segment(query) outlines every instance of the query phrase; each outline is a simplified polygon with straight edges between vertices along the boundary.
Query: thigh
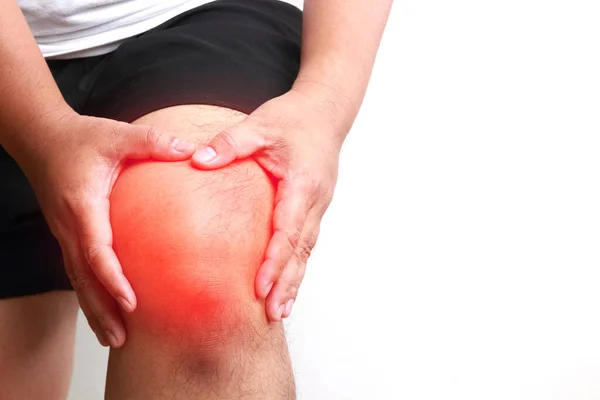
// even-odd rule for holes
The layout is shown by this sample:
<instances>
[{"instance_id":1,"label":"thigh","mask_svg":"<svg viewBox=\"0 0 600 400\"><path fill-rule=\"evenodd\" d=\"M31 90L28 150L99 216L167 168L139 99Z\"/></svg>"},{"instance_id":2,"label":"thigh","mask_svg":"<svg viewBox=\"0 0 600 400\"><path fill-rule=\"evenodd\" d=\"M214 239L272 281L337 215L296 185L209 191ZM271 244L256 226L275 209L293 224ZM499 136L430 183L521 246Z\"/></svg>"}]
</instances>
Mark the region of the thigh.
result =
<instances>
[{"instance_id":1,"label":"thigh","mask_svg":"<svg viewBox=\"0 0 600 400\"><path fill-rule=\"evenodd\" d=\"M74 291L56 291L32 296L26 296L0 300L0 386L3 398L13 399L50 400L66 398L71 376L73 359L76 321L78 306Z\"/></svg>"}]
</instances>

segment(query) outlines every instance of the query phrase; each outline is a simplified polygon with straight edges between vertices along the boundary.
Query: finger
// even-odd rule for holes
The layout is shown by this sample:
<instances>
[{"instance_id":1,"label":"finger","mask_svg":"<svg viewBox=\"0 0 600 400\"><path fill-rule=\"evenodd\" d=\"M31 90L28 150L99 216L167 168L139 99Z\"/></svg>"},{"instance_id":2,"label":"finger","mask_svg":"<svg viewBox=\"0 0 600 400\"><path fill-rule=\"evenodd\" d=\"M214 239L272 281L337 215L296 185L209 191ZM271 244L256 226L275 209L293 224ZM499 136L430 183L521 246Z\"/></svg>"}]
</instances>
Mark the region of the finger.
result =
<instances>
[{"instance_id":1,"label":"finger","mask_svg":"<svg viewBox=\"0 0 600 400\"><path fill-rule=\"evenodd\" d=\"M104 345L102 339L102 335L109 345L114 348L119 348L125 343L126 335L125 329L117 308L116 304L92 274L90 274L80 279L87 279L89 283L83 283L89 288L86 290L81 289L82 285L77 289L78 297L82 310L87 317L91 328L96 333L100 343Z\"/></svg>"},{"instance_id":2,"label":"finger","mask_svg":"<svg viewBox=\"0 0 600 400\"><path fill-rule=\"evenodd\" d=\"M100 324L95 317L85 297L77 293L77 298L81 309L85 316L87 320L88 324L96 336L99 342L103 347L107 347L111 346L111 343L107 337L107 336Z\"/></svg>"},{"instance_id":3,"label":"finger","mask_svg":"<svg viewBox=\"0 0 600 400\"><path fill-rule=\"evenodd\" d=\"M265 302L266 312L268 319L275 322L287 317L290 313L298 293L299 287L304 275L306 268L306 264L302 263L296 258L292 257L286 265L280 276L267 297Z\"/></svg>"},{"instance_id":4,"label":"finger","mask_svg":"<svg viewBox=\"0 0 600 400\"><path fill-rule=\"evenodd\" d=\"M63 241L64 245L65 263L69 277L77 295L80 306L86 317L91 328L96 334L101 345L109 345L115 348L121 347L125 340L125 331L120 316L117 311L115 302L109 295L89 269L84 258L78 251L79 247L76 239L72 238Z\"/></svg>"},{"instance_id":5,"label":"finger","mask_svg":"<svg viewBox=\"0 0 600 400\"><path fill-rule=\"evenodd\" d=\"M96 336L101 345L105 347L109 346L110 344L106 336L99 323L95 317L86 301L85 296L81 296L79 292L75 291L78 301L79 305L83 312L87 320L88 324ZM71 261L68 259L70 258L67 253L63 251L63 258L65 269L70 280L72 282L76 281Z\"/></svg>"},{"instance_id":6,"label":"finger","mask_svg":"<svg viewBox=\"0 0 600 400\"><path fill-rule=\"evenodd\" d=\"M148 159L150 158L163 161L174 161L187 159L195 152L195 145L184 140L170 135L150 126L144 126L128 125L125 133L122 137L122 143L120 143L120 158L143 159Z\"/></svg>"},{"instance_id":7,"label":"finger","mask_svg":"<svg viewBox=\"0 0 600 400\"><path fill-rule=\"evenodd\" d=\"M307 262L318 238L322 213L313 208L309 213L298 244L276 283L275 283L266 300L266 311L270 320L277 321L283 318L287 318L290 314L306 271Z\"/></svg>"},{"instance_id":8,"label":"finger","mask_svg":"<svg viewBox=\"0 0 600 400\"><path fill-rule=\"evenodd\" d=\"M289 260L298 244L308 212L312 205L312 196L299 186L292 186L285 181L281 181L278 187L273 215L273 235L267 247L265 254L265 259L256 276L255 287L256 294L260 298L266 298L274 283Z\"/></svg>"},{"instance_id":9,"label":"finger","mask_svg":"<svg viewBox=\"0 0 600 400\"><path fill-rule=\"evenodd\" d=\"M136 308L136 297L130 284L124 275L119 261L112 247L112 230L110 224L109 199L101 199L88 206L86 210L75 213L78 220L80 242L85 261L99 281L113 298L119 302L124 311L131 312Z\"/></svg>"},{"instance_id":10,"label":"finger","mask_svg":"<svg viewBox=\"0 0 600 400\"><path fill-rule=\"evenodd\" d=\"M86 315L90 321L89 315L93 315L100 329L104 334L110 343L111 347L118 348L124 344L126 335L122 320L117 310L116 304L102 285L89 269L82 254L78 253L73 253L72 259L75 278L73 285L84 307L89 307ZM93 330L95 326L91 325Z\"/></svg>"},{"instance_id":11,"label":"finger","mask_svg":"<svg viewBox=\"0 0 600 400\"><path fill-rule=\"evenodd\" d=\"M247 122L243 122L233 126L215 136L207 145L199 148L192 157L192 164L199 168L206 169L220 168L230 163L235 160L247 157L264 147L264 137Z\"/></svg>"}]
</instances>

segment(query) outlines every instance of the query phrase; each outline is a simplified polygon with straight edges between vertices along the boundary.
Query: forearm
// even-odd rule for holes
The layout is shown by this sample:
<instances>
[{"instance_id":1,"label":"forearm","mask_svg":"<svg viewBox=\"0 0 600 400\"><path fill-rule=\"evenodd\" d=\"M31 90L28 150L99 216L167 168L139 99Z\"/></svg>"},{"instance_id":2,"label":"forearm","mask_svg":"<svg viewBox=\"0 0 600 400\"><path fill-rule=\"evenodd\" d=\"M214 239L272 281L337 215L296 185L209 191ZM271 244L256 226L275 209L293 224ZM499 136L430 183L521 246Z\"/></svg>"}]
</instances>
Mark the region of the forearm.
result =
<instances>
[{"instance_id":1,"label":"forearm","mask_svg":"<svg viewBox=\"0 0 600 400\"><path fill-rule=\"evenodd\" d=\"M332 116L345 134L355 118L365 93L381 38L393 0L376 0L372 1L356 0L305 0L303 23L301 66L294 87L310 92L314 96L322 96L336 114Z\"/></svg>"},{"instance_id":2,"label":"forearm","mask_svg":"<svg viewBox=\"0 0 600 400\"><path fill-rule=\"evenodd\" d=\"M48 136L47 128L59 115L63 115L71 110L65 102L58 88L30 30L15 0L0 0L0 144L14 157L26 149L38 144L39 138Z\"/></svg>"}]
</instances>

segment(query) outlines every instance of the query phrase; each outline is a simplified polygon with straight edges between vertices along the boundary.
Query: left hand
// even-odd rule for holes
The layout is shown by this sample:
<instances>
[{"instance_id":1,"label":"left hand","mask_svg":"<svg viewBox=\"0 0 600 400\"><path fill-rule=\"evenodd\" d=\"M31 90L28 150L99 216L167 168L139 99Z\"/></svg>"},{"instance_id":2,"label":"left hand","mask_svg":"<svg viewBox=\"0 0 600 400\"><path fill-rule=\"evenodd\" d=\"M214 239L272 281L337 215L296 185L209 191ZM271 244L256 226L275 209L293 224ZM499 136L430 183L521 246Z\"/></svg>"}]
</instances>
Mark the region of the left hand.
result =
<instances>
[{"instance_id":1,"label":"left hand","mask_svg":"<svg viewBox=\"0 0 600 400\"><path fill-rule=\"evenodd\" d=\"M266 299L266 314L271 321L278 321L289 316L306 268L306 264L318 237L321 220L332 199L337 176L339 155L345 133L331 112L333 103L329 101L321 101L311 93L292 89L287 93L265 103L241 122L220 133L206 146L198 149L192 159L192 164L201 169L213 169L225 166L235 160L252 156L261 167L278 179L273 216L273 235L268 245L263 263L258 271L255 282L255 290L258 297Z\"/></svg>"}]
</instances>

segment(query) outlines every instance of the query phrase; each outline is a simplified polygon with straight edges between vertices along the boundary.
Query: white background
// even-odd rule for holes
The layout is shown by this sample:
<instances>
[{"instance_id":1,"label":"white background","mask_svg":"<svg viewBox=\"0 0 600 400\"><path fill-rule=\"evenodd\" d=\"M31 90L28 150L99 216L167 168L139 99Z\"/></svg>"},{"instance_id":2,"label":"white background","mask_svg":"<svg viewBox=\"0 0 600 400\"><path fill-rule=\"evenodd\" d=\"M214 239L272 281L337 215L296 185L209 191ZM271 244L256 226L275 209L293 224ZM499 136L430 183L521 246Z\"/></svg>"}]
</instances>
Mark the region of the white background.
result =
<instances>
[{"instance_id":1,"label":"white background","mask_svg":"<svg viewBox=\"0 0 600 400\"><path fill-rule=\"evenodd\" d=\"M343 149L336 195L328 212L297 304L287 327L300 400L472 400L577 400L600 399L600 2L593 0L486 0L403 0L394 5L364 105ZM71 400L101 400L107 353L98 346L81 318Z\"/></svg>"}]
</instances>

